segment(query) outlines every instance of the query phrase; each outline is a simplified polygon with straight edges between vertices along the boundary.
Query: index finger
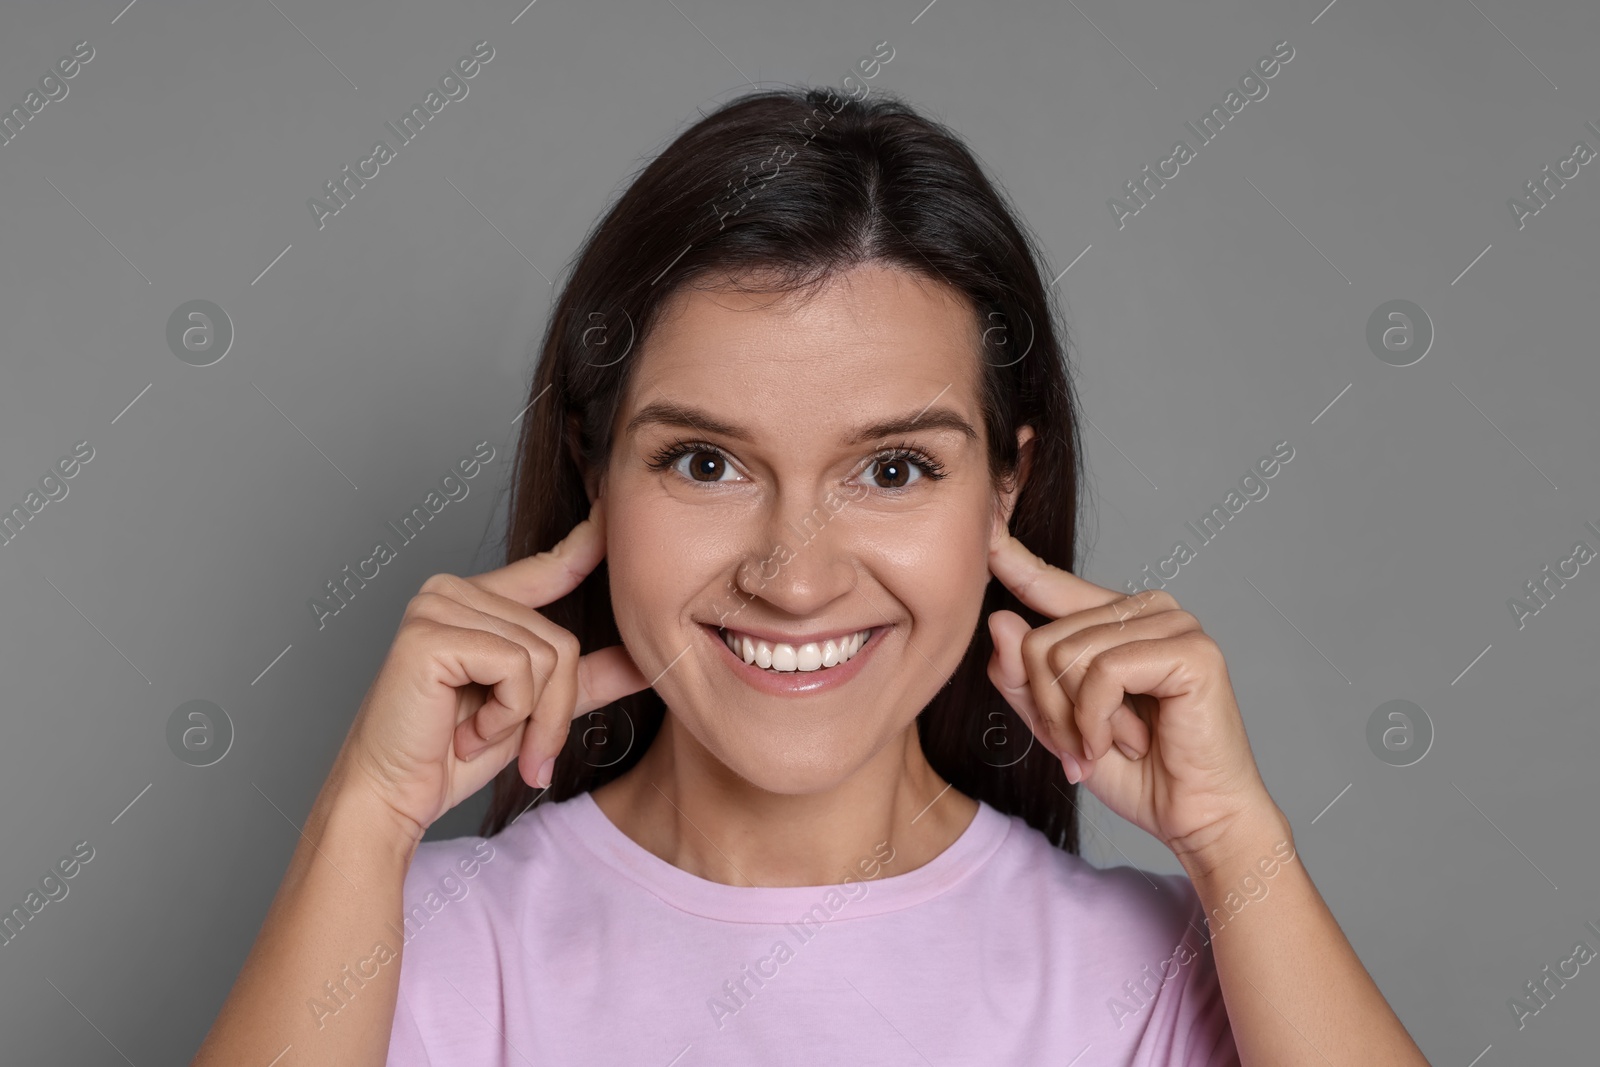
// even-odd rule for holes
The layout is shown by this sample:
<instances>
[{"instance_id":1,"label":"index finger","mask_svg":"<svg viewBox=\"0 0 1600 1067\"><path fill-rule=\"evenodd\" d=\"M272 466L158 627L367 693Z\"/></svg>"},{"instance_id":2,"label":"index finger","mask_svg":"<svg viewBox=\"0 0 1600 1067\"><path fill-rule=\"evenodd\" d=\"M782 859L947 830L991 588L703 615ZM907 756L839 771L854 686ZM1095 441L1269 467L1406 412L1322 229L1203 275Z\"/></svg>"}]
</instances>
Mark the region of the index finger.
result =
<instances>
[{"instance_id":1,"label":"index finger","mask_svg":"<svg viewBox=\"0 0 1600 1067\"><path fill-rule=\"evenodd\" d=\"M596 498L589 515L575 526L563 539L546 551L529 556L478 576L475 581L488 590L532 608L542 607L570 593L597 567L604 555L605 531L602 499Z\"/></svg>"},{"instance_id":2,"label":"index finger","mask_svg":"<svg viewBox=\"0 0 1600 1067\"><path fill-rule=\"evenodd\" d=\"M1053 619L1060 619L1072 614L1125 599L1127 594L1111 590L1088 581L1066 570L1054 566L1039 557L1008 532L1001 541L990 547L989 570L1026 605Z\"/></svg>"}]
</instances>

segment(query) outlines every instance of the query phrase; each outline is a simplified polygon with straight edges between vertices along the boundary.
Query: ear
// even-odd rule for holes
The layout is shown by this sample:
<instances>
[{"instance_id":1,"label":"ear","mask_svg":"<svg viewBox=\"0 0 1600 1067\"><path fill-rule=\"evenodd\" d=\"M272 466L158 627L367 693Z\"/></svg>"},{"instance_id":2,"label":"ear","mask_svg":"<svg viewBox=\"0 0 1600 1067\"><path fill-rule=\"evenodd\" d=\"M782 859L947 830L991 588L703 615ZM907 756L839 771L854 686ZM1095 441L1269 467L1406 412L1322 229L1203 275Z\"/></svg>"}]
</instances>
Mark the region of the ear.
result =
<instances>
[{"instance_id":1,"label":"ear","mask_svg":"<svg viewBox=\"0 0 1600 1067\"><path fill-rule=\"evenodd\" d=\"M569 414L565 426L565 442L569 457L580 473L590 505L592 506L600 492L599 479L584 463L579 445L580 436L578 416Z\"/></svg>"},{"instance_id":2,"label":"ear","mask_svg":"<svg viewBox=\"0 0 1600 1067\"><path fill-rule=\"evenodd\" d=\"M578 476L584 484L584 491L589 497L590 507L594 506L595 498L600 495L600 478L584 461L584 454L578 444L579 440L578 416L568 413L563 440L566 446L566 453L578 470Z\"/></svg>"},{"instance_id":3,"label":"ear","mask_svg":"<svg viewBox=\"0 0 1600 1067\"><path fill-rule=\"evenodd\" d=\"M1031 426L1025 425L1018 429L1018 458L1017 469L1011 478L1002 486L997 498L991 529L991 539L997 542L1009 533L1009 525L1018 497L1030 474L1035 432Z\"/></svg>"}]
</instances>

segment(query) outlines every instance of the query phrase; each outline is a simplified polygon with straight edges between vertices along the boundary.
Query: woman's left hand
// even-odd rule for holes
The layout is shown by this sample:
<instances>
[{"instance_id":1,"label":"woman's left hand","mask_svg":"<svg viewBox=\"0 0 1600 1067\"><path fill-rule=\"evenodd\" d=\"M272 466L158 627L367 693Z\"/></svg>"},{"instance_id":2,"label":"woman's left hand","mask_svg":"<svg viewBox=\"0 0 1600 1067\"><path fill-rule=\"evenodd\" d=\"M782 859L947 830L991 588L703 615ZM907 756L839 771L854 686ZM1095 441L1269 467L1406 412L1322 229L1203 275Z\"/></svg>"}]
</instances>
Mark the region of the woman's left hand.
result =
<instances>
[{"instance_id":1,"label":"woman's left hand","mask_svg":"<svg viewBox=\"0 0 1600 1067\"><path fill-rule=\"evenodd\" d=\"M1230 827L1246 825L1261 814L1279 814L1254 762L1222 653L1194 616L1163 590L1147 590L1132 596L1107 589L1045 562L1008 534L990 550L990 571L1025 604L1054 621L1034 629L1017 613L1001 610L988 617L995 650L988 667L989 678L1047 749L1061 759L1069 780L1080 781L1112 811L1149 832L1185 861L1225 846Z\"/></svg>"}]
</instances>

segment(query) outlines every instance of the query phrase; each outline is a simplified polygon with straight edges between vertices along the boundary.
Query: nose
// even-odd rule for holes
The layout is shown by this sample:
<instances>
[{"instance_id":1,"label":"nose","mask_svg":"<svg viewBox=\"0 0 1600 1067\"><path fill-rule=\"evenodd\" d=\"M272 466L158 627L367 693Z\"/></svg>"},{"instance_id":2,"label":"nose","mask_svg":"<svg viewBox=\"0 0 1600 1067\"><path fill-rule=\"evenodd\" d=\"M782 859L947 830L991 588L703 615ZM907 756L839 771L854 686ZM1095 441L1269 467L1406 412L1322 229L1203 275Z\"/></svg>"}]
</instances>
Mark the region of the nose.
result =
<instances>
[{"instance_id":1,"label":"nose","mask_svg":"<svg viewBox=\"0 0 1600 1067\"><path fill-rule=\"evenodd\" d=\"M817 613L854 589L856 579L847 521L848 499L828 495L779 493L760 521L756 544L761 548L742 560L735 581L745 599L759 598L786 615L803 616Z\"/></svg>"}]
</instances>

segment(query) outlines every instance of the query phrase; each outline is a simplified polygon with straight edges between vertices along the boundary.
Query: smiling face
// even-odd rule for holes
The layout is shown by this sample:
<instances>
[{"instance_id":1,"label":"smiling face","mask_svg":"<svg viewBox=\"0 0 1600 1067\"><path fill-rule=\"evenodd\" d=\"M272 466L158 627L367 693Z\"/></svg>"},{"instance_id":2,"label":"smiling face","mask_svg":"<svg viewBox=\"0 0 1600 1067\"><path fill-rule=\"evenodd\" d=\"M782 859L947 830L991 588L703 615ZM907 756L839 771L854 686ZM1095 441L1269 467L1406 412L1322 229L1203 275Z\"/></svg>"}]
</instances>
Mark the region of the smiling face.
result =
<instances>
[{"instance_id":1,"label":"smiling face","mask_svg":"<svg viewBox=\"0 0 1600 1067\"><path fill-rule=\"evenodd\" d=\"M604 488L611 600L622 640L679 725L709 755L752 785L778 794L813 793L836 787L904 732L957 666L973 636L989 575L986 553L1013 500L991 484L979 394L979 331L971 305L947 285L874 264L839 274L812 296L680 290L641 349L620 406Z\"/></svg>"}]
</instances>

